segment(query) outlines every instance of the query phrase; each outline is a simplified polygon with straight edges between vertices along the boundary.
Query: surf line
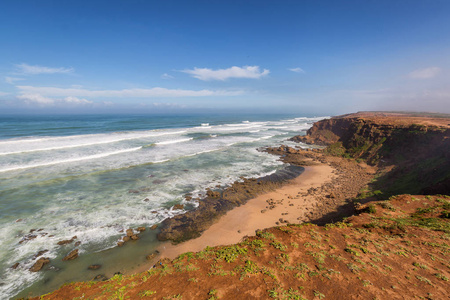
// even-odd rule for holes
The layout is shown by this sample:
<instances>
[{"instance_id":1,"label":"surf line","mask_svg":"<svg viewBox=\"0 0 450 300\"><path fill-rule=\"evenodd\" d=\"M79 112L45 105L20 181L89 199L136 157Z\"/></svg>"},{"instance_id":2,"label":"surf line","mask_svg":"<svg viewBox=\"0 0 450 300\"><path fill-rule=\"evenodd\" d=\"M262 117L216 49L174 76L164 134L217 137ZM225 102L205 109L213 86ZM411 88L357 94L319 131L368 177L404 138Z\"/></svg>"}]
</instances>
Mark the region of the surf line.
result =
<instances>
[{"instance_id":1,"label":"surf line","mask_svg":"<svg viewBox=\"0 0 450 300\"><path fill-rule=\"evenodd\" d=\"M113 155L140 150L143 147L137 147L135 148L127 149L110 152L104 153L88 156L70 159L56 161L48 162L37 164L27 165L17 166L9 168L4 169L0 169L0 172L5 172L18 170L23 169L33 168L37 167L53 165L65 163L68 163L92 159L101 158Z\"/></svg>"}]
</instances>

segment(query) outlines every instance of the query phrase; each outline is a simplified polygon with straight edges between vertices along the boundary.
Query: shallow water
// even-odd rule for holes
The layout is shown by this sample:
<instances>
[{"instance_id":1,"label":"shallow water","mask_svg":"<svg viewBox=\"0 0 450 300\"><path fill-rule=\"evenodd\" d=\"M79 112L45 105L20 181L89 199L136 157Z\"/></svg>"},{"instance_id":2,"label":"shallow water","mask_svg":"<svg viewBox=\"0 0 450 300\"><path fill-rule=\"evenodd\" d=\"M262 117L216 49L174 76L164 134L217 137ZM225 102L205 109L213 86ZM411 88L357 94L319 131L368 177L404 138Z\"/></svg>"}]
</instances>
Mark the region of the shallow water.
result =
<instances>
[{"instance_id":1,"label":"shallow water","mask_svg":"<svg viewBox=\"0 0 450 300\"><path fill-rule=\"evenodd\" d=\"M206 188L229 184L242 177L259 177L283 168L277 157L256 150L260 147L272 145L289 144L286 139L309 128L312 122L323 118L259 116L228 117L224 116L168 117L118 116L84 117L80 119L55 117L0 118L0 238L2 242L0 246L0 294L9 297L48 292L65 282L90 279L101 272L109 276L115 272L135 268L157 245L155 232L145 231L137 243L128 243L124 247L111 249L127 228L157 224L166 218L185 211L172 209L174 204L185 204L187 210L196 206L195 202L186 202L183 197L186 193L203 194ZM80 241L80 257L73 261L64 262L60 259L74 248L73 244L58 247L57 242L74 236ZM37 259L33 255L42 250L49 250L43 256L50 258L51 263L38 273L27 271ZM87 270L87 266L95 263L103 264L102 270ZM35 238L18 243L34 229ZM21 263L16 270L8 268L16 262Z\"/></svg>"}]
</instances>

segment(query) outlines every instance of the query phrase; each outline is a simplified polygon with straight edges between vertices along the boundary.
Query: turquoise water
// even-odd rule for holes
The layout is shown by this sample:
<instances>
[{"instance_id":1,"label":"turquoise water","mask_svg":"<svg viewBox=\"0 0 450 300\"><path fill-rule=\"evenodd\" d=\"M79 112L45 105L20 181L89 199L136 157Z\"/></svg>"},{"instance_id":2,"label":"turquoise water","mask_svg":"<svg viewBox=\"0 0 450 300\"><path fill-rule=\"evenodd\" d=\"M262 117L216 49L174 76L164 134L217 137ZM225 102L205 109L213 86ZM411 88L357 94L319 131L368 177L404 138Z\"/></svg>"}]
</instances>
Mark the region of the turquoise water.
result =
<instances>
[{"instance_id":1,"label":"turquoise water","mask_svg":"<svg viewBox=\"0 0 450 300\"><path fill-rule=\"evenodd\" d=\"M0 258L0 294L9 298L30 287L34 287L34 292L47 289L42 285L53 280L55 285L64 281L81 280L87 276L77 269L75 261L97 261L112 255L116 260L121 250L109 255L126 228L157 224L168 217L185 212L173 209L174 204L183 203L189 210L196 206L196 202L185 202L183 197L186 193L203 194L206 188L229 184L242 177L257 177L272 173L284 166L276 157L256 150L261 146L287 144L286 139L309 128L313 122L323 118L309 118L298 116L208 116L12 116L0 117ZM72 262L61 262L61 258L73 249L73 245L58 247L57 242L74 236L80 241L80 258ZM49 250L43 255L51 259L51 263L38 273L32 273L28 271L37 259L33 255L42 250ZM148 249L156 243L154 234L146 233L142 243ZM140 255L143 250L128 248L128 256L134 251ZM34 228L35 239L24 240ZM16 261L21 265L15 270L10 268ZM130 259L124 261L131 263L133 254Z\"/></svg>"}]
</instances>

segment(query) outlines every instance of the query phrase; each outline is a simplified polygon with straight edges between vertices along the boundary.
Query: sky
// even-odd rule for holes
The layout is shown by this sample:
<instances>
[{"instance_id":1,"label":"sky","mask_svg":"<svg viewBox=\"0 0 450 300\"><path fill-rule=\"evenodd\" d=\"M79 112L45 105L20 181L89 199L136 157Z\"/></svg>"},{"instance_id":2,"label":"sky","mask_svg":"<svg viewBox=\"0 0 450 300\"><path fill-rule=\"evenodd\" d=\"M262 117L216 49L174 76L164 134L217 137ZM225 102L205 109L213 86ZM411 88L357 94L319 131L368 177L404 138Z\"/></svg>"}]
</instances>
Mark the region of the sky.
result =
<instances>
[{"instance_id":1,"label":"sky","mask_svg":"<svg viewBox=\"0 0 450 300\"><path fill-rule=\"evenodd\" d=\"M400 110L450 113L450 0L351 0L240 1L226 0L184 1L92 0L86 1L6 0L0 2L0 114L17 113L208 113L216 112L286 113L334 115L365 110Z\"/></svg>"}]
</instances>

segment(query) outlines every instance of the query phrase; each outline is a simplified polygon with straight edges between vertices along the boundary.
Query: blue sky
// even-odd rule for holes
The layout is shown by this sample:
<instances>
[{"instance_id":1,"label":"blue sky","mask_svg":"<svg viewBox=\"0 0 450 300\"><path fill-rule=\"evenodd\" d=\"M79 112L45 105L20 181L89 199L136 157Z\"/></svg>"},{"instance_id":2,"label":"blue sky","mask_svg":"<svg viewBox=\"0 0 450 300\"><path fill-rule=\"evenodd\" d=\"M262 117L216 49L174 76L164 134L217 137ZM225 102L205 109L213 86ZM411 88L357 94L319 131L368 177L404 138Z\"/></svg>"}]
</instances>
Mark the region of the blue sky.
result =
<instances>
[{"instance_id":1,"label":"blue sky","mask_svg":"<svg viewBox=\"0 0 450 300\"><path fill-rule=\"evenodd\" d=\"M114 113L118 112L141 113L180 113L221 111L228 112L289 112L311 114L338 114L362 110L405 110L450 112L450 1L442 0L415 1L411 0L322 1L318 0L274 1L139 1L135 0L119 1L11 1L0 2L0 113L22 112L27 113Z\"/></svg>"}]
</instances>

